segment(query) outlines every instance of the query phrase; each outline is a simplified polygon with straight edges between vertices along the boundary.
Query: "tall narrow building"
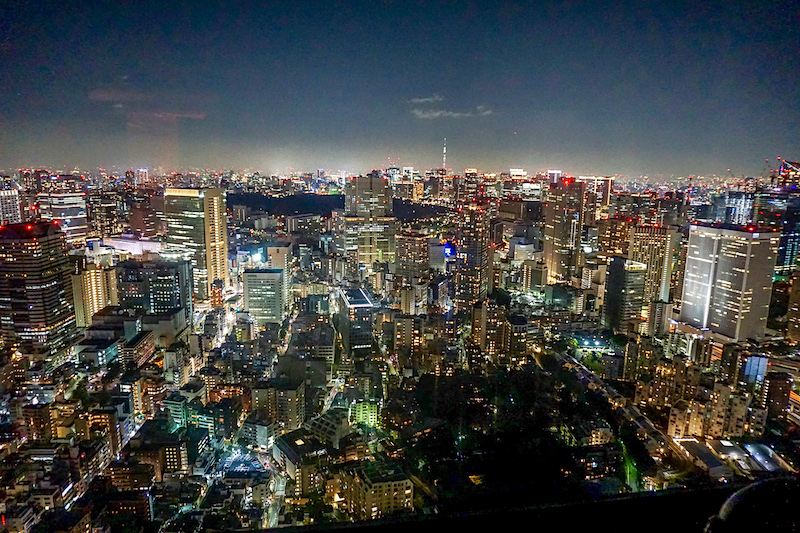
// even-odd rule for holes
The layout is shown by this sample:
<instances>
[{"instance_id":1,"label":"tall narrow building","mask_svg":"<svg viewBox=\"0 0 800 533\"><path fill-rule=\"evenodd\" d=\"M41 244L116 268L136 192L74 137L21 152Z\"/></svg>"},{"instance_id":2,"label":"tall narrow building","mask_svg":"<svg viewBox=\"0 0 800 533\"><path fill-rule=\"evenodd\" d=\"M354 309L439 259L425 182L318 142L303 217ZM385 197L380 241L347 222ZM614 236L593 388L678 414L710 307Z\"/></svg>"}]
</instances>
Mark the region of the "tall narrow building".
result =
<instances>
[{"instance_id":1,"label":"tall narrow building","mask_svg":"<svg viewBox=\"0 0 800 533\"><path fill-rule=\"evenodd\" d=\"M487 297L489 285L490 255L489 244L489 213L483 206L477 203L470 203L459 208L459 215L460 221L455 233L456 249L456 280L455 303L458 310L470 310L474 304Z\"/></svg>"},{"instance_id":2,"label":"tall narrow building","mask_svg":"<svg viewBox=\"0 0 800 533\"><path fill-rule=\"evenodd\" d=\"M760 340L764 337L772 288L775 263L778 251L779 233L752 231L740 227L730 228L691 225L690 230L686 266L683 285L680 321L699 329L708 329L738 342L748 339Z\"/></svg>"},{"instance_id":3,"label":"tall narrow building","mask_svg":"<svg viewBox=\"0 0 800 533\"><path fill-rule=\"evenodd\" d=\"M417 232L410 231L399 233L396 237L396 252L397 258L396 275L403 278L405 282L409 282L414 279L419 278L427 274L429 267L429 236Z\"/></svg>"},{"instance_id":4,"label":"tall narrow building","mask_svg":"<svg viewBox=\"0 0 800 533\"><path fill-rule=\"evenodd\" d=\"M343 347L343 357L350 359L363 359L371 356L374 339L373 322L376 305L368 293L363 288L339 288L338 301L338 319L337 329L340 334Z\"/></svg>"},{"instance_id":5,"label":"tall narrow building","mask_svg":"<svg viewBox=\"0 0 800 533\"><path fill-rule=\"evenodd\" d=\"M0 225L13 224L22 222L19 192L15 189L9 189L7 190L0 190Z\"/></svg>"},{"instance_id":6,"label":"tall narrow building","mask_svg":"<svg viewBox=\"0 0 800 533\"><path fill-rule=\"evenodd\" d=\"M281 282L282 288L282 311L288 307L290 298L290 289L292 281L292 269L294 260L291 243L279 242L269 243L265 245L266 258L268 263L268 268L282 270Z\"/></svg>"},{"instance_id":7,"label":"tall narrow building","mask_svg":"<svg viewBox=\"0 0 800 533\"><path fill-rule=\"evenodd\" d=\"M38 362L46 361L54 367L69 359L73 341L77 335L71 283L71 266L66 253L65 234L55 222L40 221L3 226L0 230L0 336L4 350L11 352L19 351L25 357Z\"/></svg>"},{"instance_id":8,"label":"tall narrow building","mask_svg":"<svg viewBox=\"0 0 800 533\"><path fill-rule=\"evenodd\" d=\"M165 192L165 215L167 230L167 245L173 250L180 253L191 260L193 269L193 292L196 300L205 300L209 299L214 281L221 280L224 286L228 285L227 238L227 221L225 191L218 188L184 189L167 188Z\"/></svg>"},{"instance_id":9,"label":"tall narrow building","mask_svg":"<svg viewBox=\"0 0 800 533\"><path fill-rule=\"evenodd\" d=\"M603 326L623 334L634 333L643 320L642 313L646 283L647 265L619 256L614 256L609 262L606 282L602 320Z\"/></svg>"},{"instance_id":10,"label":"tall narrow building","mask_svg":"<svg viewBox=\"0 0 800 533\"><path fill-rule=\"evenodd\" d=\"M793 277L788 301L787 320L787 327L786 336L790 341L795 343L800 342L800 275L796 274Z\"/></svg>"},{"instance_id":11,"label":"tall narrow building","mask_svg":"<svg viewBox=\"0 0 800 533\"><path fill-rule=\"evenodd\" d=\"M386 177L376 170L366 176L350 177L345 186L344 245L348 259L354 269L370 275L376 262L395 262L395 243L396 223L393 213L391 188Z\"/></svg>"},{"instance_id":12,"label":"tall narrow building","mask_svg":"<svg viewBox=\"0 0 800 533\"><path fill-rule=\"evenodd\" d=\"M577 182L570 178L562 178L552 183L546 194L543 213L545 222L544 257L548 275L548 285L560 282L569 282L580 264L581 249L580 245L584 222L584 196L586 183Z\"/></svg>"},{"instance_id":13,"label":"tall narrow building","mask_svg":"<svg viewBox=\"0 0 800 533\"><path fill-rule=\"evenodd\" d=\"M78 328L86 328L91 326L93 316L107 306L118 304L117 293L117 279L115 267L109 267L87 261L86 256L76 256L71 277L72 283L73 300L75 305L76 324Z\"/></svg>"},{"instance_id":14,"label":"tall narrow building","mask_svg":"<svg viewBox=\"0 0 800 533\"><path fill-rule=\"evenodd\" d=\"M638 226L633 229L629 250L629 259L646 265L646 270L644 282L644 299L642 313L643 318L648 319L655 307L655 302L669 302L672 276L680 239L678 228L656 225L652 226Z\"/></svg>"},{"instance_id":15,"label":"tall narrow building","mask_svg":"<svg viewBox=\"0 0 800 533\"><path fill-rule=\"evenodd\" d=\"M112 192L94 190L88 194L87 204L89 225L89 237L107 237L118 234L122 231L122 226L118 211L118 198L116 193Z\"/></svg>"}]
</instances>

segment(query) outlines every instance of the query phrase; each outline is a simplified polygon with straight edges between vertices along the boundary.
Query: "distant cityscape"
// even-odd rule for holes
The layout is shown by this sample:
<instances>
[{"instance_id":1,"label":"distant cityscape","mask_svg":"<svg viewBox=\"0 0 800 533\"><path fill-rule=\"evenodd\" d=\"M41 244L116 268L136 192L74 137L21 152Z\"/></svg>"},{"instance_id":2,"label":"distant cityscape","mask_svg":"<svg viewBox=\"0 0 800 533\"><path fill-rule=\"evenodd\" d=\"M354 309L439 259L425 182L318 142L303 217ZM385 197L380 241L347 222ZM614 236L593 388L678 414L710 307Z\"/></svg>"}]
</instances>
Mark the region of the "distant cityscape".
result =
<instances>
[{"instance_id":1,"label":"distant cityscape","mask_svg":"<svg viewBox=\"0 0 800 533\"><path fill-rule=\"evenodd\" d=\"M443 168L392 166L356 174L326 170L269 175L254 171L74 170L20 169L0 175L0 520L10 533L142 531L156 533L262 529L422 517L617 498L647 492L736 488L797 472L800 457L800 162L767 160L761 176L662 177L574 176L565 170L456 171Z\"/></svg>"}]
</instances>

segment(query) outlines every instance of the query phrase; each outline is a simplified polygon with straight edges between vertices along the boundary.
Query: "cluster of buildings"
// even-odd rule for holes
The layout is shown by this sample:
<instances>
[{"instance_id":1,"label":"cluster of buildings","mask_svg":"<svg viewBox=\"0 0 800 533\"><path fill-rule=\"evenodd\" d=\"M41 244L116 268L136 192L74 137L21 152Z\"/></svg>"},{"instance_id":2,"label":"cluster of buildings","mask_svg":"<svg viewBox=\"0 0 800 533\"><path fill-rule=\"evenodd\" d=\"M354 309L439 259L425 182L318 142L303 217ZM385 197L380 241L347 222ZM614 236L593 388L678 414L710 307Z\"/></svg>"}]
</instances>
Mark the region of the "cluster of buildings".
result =
<instances>
[{"instance_id":1,"label":"cluster of buildings","mask_svg":"<svg viewBox=\"0 0 800 533\"><path fill-rule=\"evenodd\" d=\"M92 507L91 515L132 512L151 520L160 514L151 496L162 484L199 475L212 488L221 453L238 444L260 454L289 480L293 502L319 494L345 518L370 519L415 509L414 482L401 456L382 453L379 437L388 401L427 373L484 372L537 364L564 338L603 339L601 350L581 349L579 357L605 381L626 382L632 392L626 399L613 390L614 407L666 413L667 424L657 430L648 420L642 427L681 442L761 437L770 421L793 421L790 400L797 367L770 347L800 341L800 283L794 283L800 246L799 170L786 161L772 181L750 181L721 189L618 191L612 177L569 176L556 169L530 176L519 168L503 174L389 168L358 176L303 174L284 178L226 173L157 175L142 168L119 175L59 174L25 168L2 182L0 200L0 348L5 508L22 532L52 509L84 508L93 483L109 482L127 507L108 498ZM601 419L567 421L559 428L586 480L606 478L622 464L613 432ZM277 214L260 209L257 199L326 198L321 193L344 193L334 208ZM786 313L770 316L773 287L784 287ZM391 426L413 430L414 416L394 413Z\"/></svg>"}]
</instances>

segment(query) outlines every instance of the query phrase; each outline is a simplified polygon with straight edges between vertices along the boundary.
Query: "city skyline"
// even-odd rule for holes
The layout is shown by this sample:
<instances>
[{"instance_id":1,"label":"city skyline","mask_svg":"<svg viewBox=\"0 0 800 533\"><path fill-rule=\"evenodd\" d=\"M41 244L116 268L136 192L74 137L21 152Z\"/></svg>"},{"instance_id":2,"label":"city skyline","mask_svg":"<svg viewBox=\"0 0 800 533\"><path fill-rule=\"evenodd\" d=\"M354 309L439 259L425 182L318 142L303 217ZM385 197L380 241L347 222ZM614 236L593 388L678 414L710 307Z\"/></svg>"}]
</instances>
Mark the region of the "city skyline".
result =
<instances>
[{"instance_id":1,"label":"city skyline","mask_svg":"<svg viewBox=\"0 0 800 533\"><path fill-rule=\"evenodd\" d=\"M145 5L135 14L120 6L102 10L83 5L57 11L21 6L5 9L10 38L2 45L2 75L12 89L0 105L0 167L54 166L251 167L278 173L290 168L337 168L362 171L392 162L423 168L440 167L443 137L448 139L448 164L453 168L570 168L573 173L638 176L709 174L761 175L763 160L792 156L791 139L798 137L798 76L797 33L791 25L792 4L636 6L622 2L608 9L590 5L480 4L403 6L396 4L332 6L309 4L280 7Z\"/></svg>"},{"instance_id":2,"label":"city skyline","mask_svg":"<svg viewBox=\"0 0 800 533\"><path fill-rule=\"evenodd\" d=\"M795 143L800 133L800 4L780 0L765 5L731 2L426 2L256 3L141 0L130 4L5 2L0 9L0 292L0 515L3 533L98 532L172 533L349 528L372 519L375 527L513 528L524 522L560 524L575 531L757 530L794 531L800 464L800 157Z\"/></svg>"}]
</instances>

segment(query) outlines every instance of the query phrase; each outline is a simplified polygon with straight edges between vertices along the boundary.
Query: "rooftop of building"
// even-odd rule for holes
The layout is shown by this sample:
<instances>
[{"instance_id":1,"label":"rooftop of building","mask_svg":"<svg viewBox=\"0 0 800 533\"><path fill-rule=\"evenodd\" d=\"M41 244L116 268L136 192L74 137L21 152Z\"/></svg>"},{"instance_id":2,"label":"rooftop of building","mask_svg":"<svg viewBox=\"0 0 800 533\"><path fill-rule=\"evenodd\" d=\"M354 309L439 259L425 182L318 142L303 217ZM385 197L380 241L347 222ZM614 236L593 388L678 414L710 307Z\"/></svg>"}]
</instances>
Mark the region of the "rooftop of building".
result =
<instances>
[{"instance_id":1,"label":"rooftop of building","mask_svg":"<svg viewBox=\"0 0 800 533\"><path fill-rule=\"evenodd\" d=\"M287 457L291 461L295 463L308 456L321 454L325 452L325 446L306 429L301 428L276 438L275 444Z\"/></svg>"},{"instance_id":2,"label":"rooftop of building","mask_svg":"<svg viewBox=\"0 0 800 533\"><path fill-rule=\"evenodd\" d=\"M368 480L373 483L383 483L403 481L408 479L399 463L392 461L369 461L360 463L360 469Z\"/></svg>"},{"instance_id":3,"label":"rooftop of building","mask_svg":"<svg viewBox=\"0 0 800 533\"><path fill-rule=\"evenodd\" d=\"M355 307L373 307L374 304L367 291L362 288L351 287L347 288L341 289L341 293L345 302L345 305L352 308Z\"/></svg>"},{"instance_id":4,"label":"rooftop of building","mask_svg":"<svg viewBox=\"0 0 800 533\"><path fill-rule=\"evenodd\" d=\"M25 240L35 238L42 238L62 232L57 221L38 221L34 222L29 222L6 225L4 226L0 225L0 239L5 240Z\"/></svg>"},{"instance_id":5,"label":"rooftop of building","mask_svg":"<svg viewBox=\"0 0 800 533\"><path fill-rule=\"evenodd\" d=\"M265 268L248 268L244 270L244 274L256 274L260 273L271 274L279 274L283 273L283 269Z\"/></svg>"}]
</instances>

